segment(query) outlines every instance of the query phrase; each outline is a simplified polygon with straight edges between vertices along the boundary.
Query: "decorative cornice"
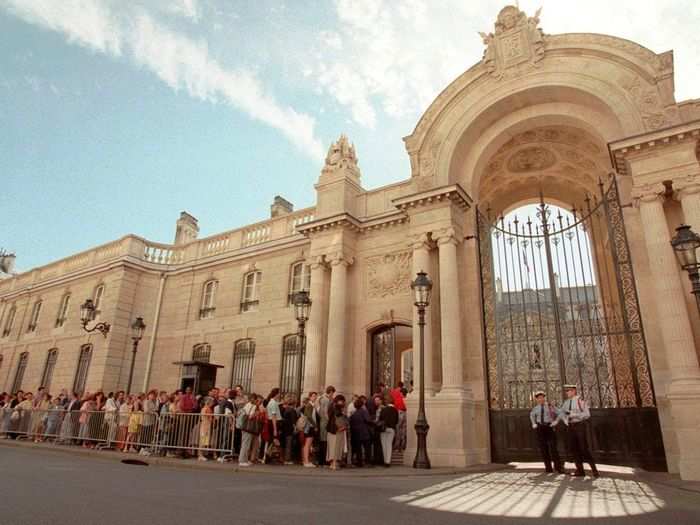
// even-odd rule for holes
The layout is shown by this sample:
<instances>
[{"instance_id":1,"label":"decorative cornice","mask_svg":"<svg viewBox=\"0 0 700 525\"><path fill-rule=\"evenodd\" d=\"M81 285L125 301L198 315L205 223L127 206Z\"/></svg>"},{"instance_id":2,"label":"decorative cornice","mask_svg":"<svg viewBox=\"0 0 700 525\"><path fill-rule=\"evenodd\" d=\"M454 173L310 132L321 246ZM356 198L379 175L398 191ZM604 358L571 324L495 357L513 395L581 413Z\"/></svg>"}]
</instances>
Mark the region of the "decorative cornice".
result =
<instances>
[{"instance_id":1,"label":"decorative cornice","mask_svg":"<svg viewBox=\"0 0 700 525\"><path fill-rule=\"evenodd\" d=\"M405 210L421 206L429 205L445 201L451 201L464 210L471 208L473 201L463 188L458 184L451 185L433 189L393 199L392 202L398 209Z\"/></svg>"},{"instance_id":2,"label":"decorative cornice","mask_svg":"<svg viewBox=\"0 0 700 525\"><path fill-rule=\"evenodd\" d=\"M308 237L309 235L338 228L348 229L355 232L360 232L362 224L360 220L348 213L341 213L339 214L314 220L301 225L297 226L297 231L303 235Z\"/></svg>"},{"instance_id":3,"label":"decorative cornice","mask_svg":"<svg viewBox=\"0 0 700 525\"><path fill-rule=\"evenodd\" d=\"M640 153L645 153L652 149L656 149L684 142L695 141L700 137L700 120L682 124L627 138L612 142L608 146L612 162L615 169L620 175L628 175L626 159Z\"/></svg>"}]
</instances>

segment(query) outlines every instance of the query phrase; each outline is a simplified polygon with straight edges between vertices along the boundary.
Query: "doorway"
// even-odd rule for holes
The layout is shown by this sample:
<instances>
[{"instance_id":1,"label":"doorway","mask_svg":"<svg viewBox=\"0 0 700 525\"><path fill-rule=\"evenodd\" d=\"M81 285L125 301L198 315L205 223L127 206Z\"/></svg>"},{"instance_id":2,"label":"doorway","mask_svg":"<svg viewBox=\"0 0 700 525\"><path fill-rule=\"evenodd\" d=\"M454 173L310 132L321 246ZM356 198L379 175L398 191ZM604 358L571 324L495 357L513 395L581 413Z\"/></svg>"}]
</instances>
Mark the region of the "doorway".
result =
<instances>
[{"instance_id":1,"label":"doorway","mask_svg":"<svg viewBox=\"0 0 700 525\"><path fill-rule=\"evenodd\" d=\"M390 388L396 386L399 381L403 382L406 388L410 389L413 381L413 351L412 328L405 325L396 324L379 327L371 335L371 392L377 392L380 382Z\"/></svg>"}]
</instances>

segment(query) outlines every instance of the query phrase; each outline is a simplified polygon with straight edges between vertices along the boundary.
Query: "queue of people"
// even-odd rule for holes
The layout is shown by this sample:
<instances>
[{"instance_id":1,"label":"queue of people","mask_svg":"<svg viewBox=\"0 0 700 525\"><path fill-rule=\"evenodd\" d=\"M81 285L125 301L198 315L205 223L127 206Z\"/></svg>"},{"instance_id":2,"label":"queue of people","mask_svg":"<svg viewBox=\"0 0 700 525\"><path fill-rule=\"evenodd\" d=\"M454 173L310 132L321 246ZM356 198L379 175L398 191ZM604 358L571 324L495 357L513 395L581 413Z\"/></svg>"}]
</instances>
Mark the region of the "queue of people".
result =
<instances>
[{"instance_id":1,"label":"queue of people","mask_svg":"<svg viewBox=\"0 0 700 525\"><path fill-rule=\"evenodd\" d=\"M353 395L349 400L329 385L323 393L308 392L299 403L293 395L282 395L277 387L264 397L255 393L246 393L241 385L228 389L213 388L205 395L195 396L189 388L171 393L154 390L139 394L94 392L81 395L64 391L54 396L41 387L36 393L19 391L13 394L0 393L0 438L46 441L89 448L109 448L129 453L166 455L172 457L195 457L199 460L237 461L239 466L248 467L255 463L300 464L307 468L326 466L334 470L344 467L390 466L393 450L406 448L405 397L407 392L402 383L392 390L381 384L373 396Z\"/></svg>"}]
</instances>

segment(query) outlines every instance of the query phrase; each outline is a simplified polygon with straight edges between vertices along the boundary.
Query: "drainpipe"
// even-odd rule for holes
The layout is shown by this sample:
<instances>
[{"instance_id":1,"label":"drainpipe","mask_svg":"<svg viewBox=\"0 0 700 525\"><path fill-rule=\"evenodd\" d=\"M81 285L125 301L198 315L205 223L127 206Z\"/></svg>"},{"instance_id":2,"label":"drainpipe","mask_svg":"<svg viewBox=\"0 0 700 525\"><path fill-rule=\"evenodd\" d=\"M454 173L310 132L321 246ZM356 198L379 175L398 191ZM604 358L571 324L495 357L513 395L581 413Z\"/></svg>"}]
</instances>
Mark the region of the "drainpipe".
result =
<instances>
[{"instance_id":1,"label":"drainpipe","mask_svg":"<svg viewBox=\"0 0 700 525\"><path fill-rule=\"evenodd\" d=\"M148 352L142 392L146 392L147 390L149 380L152 366L152 362L156 339L162 302L164 288L166 279L166 274L161 272L161 276L158 293L155 312L152 325L152 335L149 342Z\"/></svg>"}]
</instances>

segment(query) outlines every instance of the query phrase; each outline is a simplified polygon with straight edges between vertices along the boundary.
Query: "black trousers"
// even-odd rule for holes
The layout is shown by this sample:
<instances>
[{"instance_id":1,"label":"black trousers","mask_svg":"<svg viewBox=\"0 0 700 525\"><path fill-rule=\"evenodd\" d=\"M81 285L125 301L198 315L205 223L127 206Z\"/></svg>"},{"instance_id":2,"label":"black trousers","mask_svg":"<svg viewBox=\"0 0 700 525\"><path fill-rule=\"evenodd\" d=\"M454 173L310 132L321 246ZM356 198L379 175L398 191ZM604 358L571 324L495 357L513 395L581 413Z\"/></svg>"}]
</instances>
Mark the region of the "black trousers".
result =
<instances>
[{"instance_id":1,"label":"black trousers","mask_svg":"<svg viewBox=\"0 0 700 525\"><path fill-rule=\"evenodd\" d=\"M587 435L587 422L569 423L567 435L568 441L569 452L573 455L577 473L583 473L583 463L587 462L594 473L598 471L589 447Z\"/></svg>"},{"instance_id":2,"label":"black trousers","mask_svg":"<svg viewBox=\"0 0 700 525\"><path fill-rule=\"evenodd\" d=\"M553 428L548 424L538 425L536 431L538 444L543 461L547 472L553 472L553 467L558 471L563 470L563 465L557 449L557 443L556 434Z\"/></svg>"},{"instance_id":3,"label":"black trousers","mask_svg":"<svg viewBox=\"0 0 700 525\"><path fill-rule=\"evenodd\" d=\"M353 463L361 468L365 463L370 464L372 459L371 452L371 443L370 439L364 440L360 440L356 438L352 438L351 441L352 447Z\"/></svg>"},{"instance_id":4,"label":"black trousers","mask_svg":"<svg viewBox=\"0 0 700 525\"><path fill-rule=\"evenodd\" d=\"M327 463L326 459L327 455L327 441L318 441L318 452L317 459L318 465L326 465Z\"/></svg>"}]
</instances>

